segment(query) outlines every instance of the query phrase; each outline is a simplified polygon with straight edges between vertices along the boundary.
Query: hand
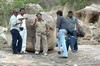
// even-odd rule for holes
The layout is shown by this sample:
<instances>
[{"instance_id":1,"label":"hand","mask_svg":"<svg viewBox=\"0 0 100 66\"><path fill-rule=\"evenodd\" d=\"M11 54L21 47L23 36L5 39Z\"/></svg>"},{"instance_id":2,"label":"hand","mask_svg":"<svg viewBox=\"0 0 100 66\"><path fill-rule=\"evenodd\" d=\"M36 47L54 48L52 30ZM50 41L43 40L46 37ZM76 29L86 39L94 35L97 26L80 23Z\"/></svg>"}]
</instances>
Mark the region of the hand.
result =
<instances>
[{"instance_id":1,"label":"hand","mask_svg":"<svg viewBox=\"0 0 100 66\"><path fill-rule=\"evenodd\" d=\"M57 33L56 37L59 38L59 33Z\"/></svg>"},{"instance_id":2,"label":"hand","mask_svg":"<svg viewBox=\"0 0 100 66\"><path fill-rule=\"evenodd\" d=\"M35 18L35 22L39 21L37 20L39 19Z\"/></svg>"},{"instance_id":3,"label":"hand","mask_svg":"<svg viewBox=\"0 0 100 66\"><path fill-rule=\"evenodd\" d=\"M26 19L27 21L27 18L23 18Z\"/></svg>"}]
</instances>

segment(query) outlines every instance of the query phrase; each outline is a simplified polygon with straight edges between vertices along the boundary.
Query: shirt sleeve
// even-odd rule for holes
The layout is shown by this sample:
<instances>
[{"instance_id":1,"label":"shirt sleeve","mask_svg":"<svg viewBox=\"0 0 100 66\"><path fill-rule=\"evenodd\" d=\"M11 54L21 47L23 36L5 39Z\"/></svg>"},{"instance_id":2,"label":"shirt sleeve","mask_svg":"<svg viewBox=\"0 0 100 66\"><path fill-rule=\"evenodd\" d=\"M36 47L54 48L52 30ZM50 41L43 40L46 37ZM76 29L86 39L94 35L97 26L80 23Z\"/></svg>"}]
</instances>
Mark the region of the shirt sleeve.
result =
<instances>
[{"instance_id":1,"label":"shirt sleeve","mask_svg":"<svg viewBox=\"0 0 100 66\"><path fill-rule=\"evenodd\" d=\"M56 27L56 28L60 28L61 22L61 18L57 18Z\"/></svg>"}]
</instances>

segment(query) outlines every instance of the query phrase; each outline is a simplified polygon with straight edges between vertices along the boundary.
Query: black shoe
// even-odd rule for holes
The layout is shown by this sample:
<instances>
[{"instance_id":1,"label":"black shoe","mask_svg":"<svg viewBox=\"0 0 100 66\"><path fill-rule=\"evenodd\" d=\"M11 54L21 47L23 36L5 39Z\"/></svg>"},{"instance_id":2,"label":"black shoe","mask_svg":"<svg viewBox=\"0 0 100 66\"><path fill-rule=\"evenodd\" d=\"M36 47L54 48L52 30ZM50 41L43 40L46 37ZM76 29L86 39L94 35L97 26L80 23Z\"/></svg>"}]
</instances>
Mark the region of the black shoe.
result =
<instances>
[{"instance_id":1,"label":"black shoe","mask_svg":"<svg viewBox=\"0 0 100 66\"><path fill-rule=\"evenodd\" d=\"M77 50L72 50L73 53L77 53Z\"/></svg>"},{"instance_id":2,"label":"black shoe","mask_svg":"<svg viewBox=\"0 0 100 66\"><path fill-rule=\"evenodd\" d=\"M58 51L58 54L61 54L61 51Z\"/></svg>"},{"instance_id":3,"label":"black shoe","mask_svg":"<svg viewBox=\"0 0 100 66\"><path fill-rule=\"evenodd\" d=\"M62 56L58 58L65 58L66 59L68 57Z\"/></svg>"},{"instance_id":4,"label":"black shoe","mask_svg":"<svg viewBox=\"0 0 100 66\"><path fill-rule=\"evenodd\" d=\"M13 52L13 54L18 54L18 52Z\"/></svg>"}]
</instances>

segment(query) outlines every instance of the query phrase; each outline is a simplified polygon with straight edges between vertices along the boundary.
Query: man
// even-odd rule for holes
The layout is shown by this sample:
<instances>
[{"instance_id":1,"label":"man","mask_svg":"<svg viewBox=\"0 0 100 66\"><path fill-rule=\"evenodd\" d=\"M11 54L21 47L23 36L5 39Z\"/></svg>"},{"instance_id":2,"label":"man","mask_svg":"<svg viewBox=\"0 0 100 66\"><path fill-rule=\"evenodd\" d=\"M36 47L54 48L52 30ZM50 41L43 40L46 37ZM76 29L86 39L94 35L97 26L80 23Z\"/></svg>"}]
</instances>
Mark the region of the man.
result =
<instances>
[{"instance_id":1,"label":"man","mask_svg":"<svg viewBox=\"0 0 100 66\"><path fill-rule=\"evenodd\" d=\"M19 32L19 25L23 23L21 22L17 22L17 20L18 10L16 8L13 12L13 14L10 19L10 24L9 22L10 26L10 31L12 35L12 44L13 54L17 54L21 52L22 43L22 39Z\"/></svg>"},{"instance_id":2,"label":"man","mask_svg":"<svg viewBox=\"0 0 100 66\"><path fill-rule=\"evenodd\" d=\"M71 49L73 52L77 52L78 48L77 41L77 35L76 34L78 26L79 28L78 20L73 16L73 12L71 11L69 11L68 14L67 21L69 25L69 32L70 32L68 36L67 40L66 44L67 42L67 45L68 49L70 44ZM69 42L69 43L68 44L68 42Z\"/></svg>"},{"instance_id":3,"label":"man","mask_svg":"<svg viewBox=\"0 0 100 66\"><path fill-rule=\"evenodd\" d=\"M22 24L20 26L20 34L22 38L22 46L21 53L26 53L26 46L27 34L26 23L26 19L28 19L24 17L25 11L24 7L23 9L22 7L20 10L20 13L17 17L18 22L22 22Z\"/></svg>"},{"instance_id":4,"label":"man","mask_svg":"<svg viewBox=\"0 0 100 66\"><path fill-rule=\"evenodd\" d=\"M48 50L48 46L47 37L49 30L48 26L46 21L42 19L42 15L43 14L39 13L35 16L38 18L35 19L35 23L34 23L36 30L36 39L35 50L35 54L38 55L40 51L40 46L41 42L40 44L42 38L43 50L44 57L45 56L47 56Z\"/></svg>"},{"instance_id":5,"label":"man","mask_svg":"<svg viewBox=\"0 0 100 66\"><path fill-rule=\"evenodd\" d=\"M68 52L67 51L65 38L67 33L68 27L68 25L65 18L64 19L62 11L58 11L56 12L57 14L57 25L56 23L57 27L57 37L59 33L58 47L58 53L61 54L61 44L63 48L63 54L62 58L67 58L68 56Z\"/></svg>"}]
</instances>

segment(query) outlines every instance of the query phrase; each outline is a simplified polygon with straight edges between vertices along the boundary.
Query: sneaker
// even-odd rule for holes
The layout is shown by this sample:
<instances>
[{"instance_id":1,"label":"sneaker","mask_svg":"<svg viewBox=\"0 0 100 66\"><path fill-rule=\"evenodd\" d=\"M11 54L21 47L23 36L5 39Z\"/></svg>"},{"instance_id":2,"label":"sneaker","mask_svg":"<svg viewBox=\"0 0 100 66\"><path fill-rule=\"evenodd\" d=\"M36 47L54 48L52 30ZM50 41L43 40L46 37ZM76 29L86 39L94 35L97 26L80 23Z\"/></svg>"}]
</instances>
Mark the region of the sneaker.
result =
<instances>
[{"instance_id":1,"label":"sneaker","mask_svg":"<svg viewBox=\"0 0 100 66\"><path fill-rule=\"evenodd\" d=\"M44 52L44 56L47 56L49 54L45 53Z\"/></svg>"},{"instance_id":2,"label":"sneaker","mask_svg":"<svg viewBox=\"0 0 100 66\"><path fill-rule=\"evenodd\" d=\"M25 51L21 51L22 54L27 54L27 52Z\"/></svg>"},{"instance_id":3,"label":"sneaker","mask_svg":"<svg viewBox=\"0 0 100 66\"><path fill-rule=\"evenodd\" d=\"M39 52L37 51L34 53L37 55L39 55Z\"/></svg>"}]
</instances>

